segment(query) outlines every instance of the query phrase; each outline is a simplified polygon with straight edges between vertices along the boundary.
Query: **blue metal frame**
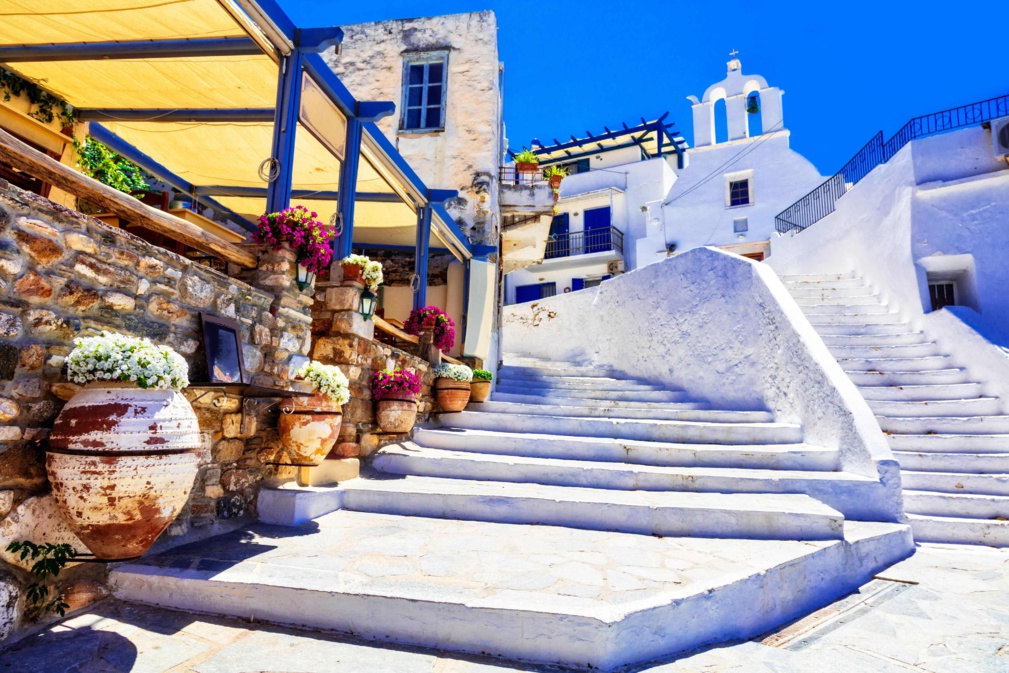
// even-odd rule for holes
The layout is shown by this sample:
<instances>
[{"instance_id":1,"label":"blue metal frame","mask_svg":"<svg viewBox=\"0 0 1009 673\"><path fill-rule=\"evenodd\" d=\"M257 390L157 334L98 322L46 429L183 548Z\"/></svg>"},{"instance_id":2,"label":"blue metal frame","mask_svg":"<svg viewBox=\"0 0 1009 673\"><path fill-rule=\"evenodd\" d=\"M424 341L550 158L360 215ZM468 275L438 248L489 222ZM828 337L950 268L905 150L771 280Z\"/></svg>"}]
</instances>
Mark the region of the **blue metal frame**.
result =
<instances>
[{"instance_id":1,"label":"blue metal frame","mask_svg":"<svg viewBox=\"0 0 1009 673\"><path fill-rule=\"evenodd\" d=\"M355 191L358 177L362 136L362 124L356 117L348 117L347 122L345 152L346 158L341 168L337 204L337 214L342 227L341 233L333 240L333 251L334 259L342 259L351 254L354 224L355 202Z\"/></svg>"},{"instance_id":2,"label":"blue metal frame","mask_svg":"<svg viewBox=\"0 0 1009 673\"><path fill-rule=\"evenodd\" d=\"M241 197L250 198L265 198L268 193L267 188L257 187L231 186L195 186L196 195ZM339 196L338 190L321 190L293 189L291 196L292 200L303 199L337 200ZM354 200L366 202L402 203L401 197L394 193L357 192Z\"/></svg>"},{"instance_id":3,"label":"blue metal frame","mask_svg":"<svg viewBox=\"0 0 1009 673\"><path fill-rule=\"evenodd\" d=\"M262 49L252 38L242 37L130 41L120 42L100 42L0 47L0 63L103 60L225 56L251 56L264 54Z\"/></svg>"},{"instance_id":4,"label":"blue metal frame","mask_svg":"<svg viewBox=\"0 0 1009 673\"><path fill-rule=\"evenodd\" d=\"M275 110L271 108L202 109L125 109L78 109L76 112L78 121L106 121L115 122L119 121L166 122L274 122Z\"/></svg>"},{"instance_id":5,"label":"blue metal frame","mask_svg":"<svg viewBox=\"0 0 1009 673\"><path fill-rule=\"evenodd\" d=\"M293 171L295 140L301 96L303 53L296 49L288 55L281 57L273 141L272 145L271 156L277 163L277 176L268 186L266 209L268 213L277 212L289 207L293 186Z\"/></svg>"},{"instance_id":6,"label":"blue metal frame","mask_svg":"<svg viewBox=\"0 0 1009 673\"><path fill-rule=\"evenodd\" d=\"M428 204L418 210L418 221L416 233L416 248L414 273L420 278L413 298L413 308L418 309L426 306L426 292L428 279L429 253L431 230L432 205Z\"/></svg>"},{"instance_id":7,"label":"blue metal frame","mask_svg":"<svg viewBox=\"0 0 1009 673\"><path fill-rule=\"evenodd\" d=\"M534 153L541 156L563 151L567 155L563 158L550 159L543 161L544 166L550 163L564 162L581 157L597 154L601 151L609 151L642 144L650 133L655 132L657 140L657 155L662 156L666 139L678 155L678 167L682 169L685 163L686 140L679 133L673 130L674 123L664 123L669 114L668 110L652 123L641 117L641 124L632 127L622 122L622 127L614 132L605 126L603 134L596 134L586 131L586 137L581 139L571 136L571 140L562 142L554 138L554 145L546 146L537 138L533 138ZM625 136L631 136L630 141L617 145L605 146L600 143L604 140L614 140ZM596 143L596 148L575 153L568 150ZM513 157L516 153L509 150L509 155Z\"/></svg>"},{"instance_id":8,"label":"blue metal frame","mask_svg":"<svg viewBox=\"0 0 1009 673\"><path fill-rule=\"evenodd\" d=\"M413 245L389 245L377 243L360 243L358 242L353 244L353 249L370 250L396 251L403 252L414 252L417 248ZM429 247L430 254L452 254L452 251L446 248L436 247Z\"/></svg>"}]
</instances>

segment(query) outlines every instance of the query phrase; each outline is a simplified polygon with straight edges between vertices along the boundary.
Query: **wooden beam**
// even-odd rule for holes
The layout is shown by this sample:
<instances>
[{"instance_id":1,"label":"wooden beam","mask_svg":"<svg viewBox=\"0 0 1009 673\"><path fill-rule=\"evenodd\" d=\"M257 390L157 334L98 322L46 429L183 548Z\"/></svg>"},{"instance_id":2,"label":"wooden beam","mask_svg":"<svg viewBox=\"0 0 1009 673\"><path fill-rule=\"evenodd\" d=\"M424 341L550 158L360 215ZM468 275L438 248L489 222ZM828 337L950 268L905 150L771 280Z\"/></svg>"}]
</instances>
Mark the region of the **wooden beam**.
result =
<instances>
[{"instance_id":1,"label":"wooden beam","mask_svg":"<svg viewBox=\"0 0 1009 673\"><path fill-rule=\"evenodd\" d=\"M381 318L380 316L374 315L372 318L375 323L376 328L401 340L414 344L419 344L419 339L416 335L411 335Z\"/></svg>"},{"instance_id":2,"label":"wooden beam","mask_svg":"<svg viewBox=\"0 0 1009 673\"><path fill-rule=\"evenodd\" d=\"M32 148L0 128L0 161L86 200L133 223L162 234L196 249L246 268L256 268L257 256L202 230L197 226L162 211L147 206L136 199L83 174Z\"/></svg>"}]
</instances>

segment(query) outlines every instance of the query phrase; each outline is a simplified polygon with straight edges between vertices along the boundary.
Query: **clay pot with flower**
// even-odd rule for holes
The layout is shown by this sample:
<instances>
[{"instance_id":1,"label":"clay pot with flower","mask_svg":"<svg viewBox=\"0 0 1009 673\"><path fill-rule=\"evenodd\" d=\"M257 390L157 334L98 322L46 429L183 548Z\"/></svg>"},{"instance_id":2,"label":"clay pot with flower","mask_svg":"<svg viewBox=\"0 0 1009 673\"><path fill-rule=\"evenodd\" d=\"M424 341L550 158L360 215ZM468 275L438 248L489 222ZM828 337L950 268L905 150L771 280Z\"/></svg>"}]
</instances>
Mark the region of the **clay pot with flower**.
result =
<instances>
[{"instance_id":1,"label":"clay pot with flower","mask_svg":"<svg viewBox=\"0 0 1009 673\"><path fill-rule=\"evenodd\" d=\"M383 281L383 268L380 262L371 259L365 255L353 254L341 260L344 282L353 283L358 283L367 287L370 292L376 292Z\"/></svg>"},{"instance_id":2,"label":"clay pot with flower","mask_svg":"<svg viewBox=\"0 0 1009 673\"><path fill-rule=\"evenodd\" d=\"M481 369L474 369L471 385L471 394L470 401L476 403L481 403L486 401L490 395L491 387L491 382L493 379L493 374L489 371Z\"/></svg>"},{"instance_id":3,"label":"clay pot with flower","mask_svg":"<svg viewBox=\"0 0 1009 673\"><path fill-rule=\"evenodd\" d=\"M376 401L376 421L382 432L400 434L409 433L416 421L417 411L417 397L422 389L422 381L413 371L401 369L374 372L371 383L372 396Z\"/></svg>"},{"instance_id":4,"label":"clay pot with flower","mask_svg":"<svg viewBox=\"0 0 1009 673\"><path fill-rule=\"evenodd\" d=\"M435 377L435 387L437 400L442 412L461 412L469 402L471 391L471 382L473 378L473 370L467 366L447 363L443 363L433 368L432 372Z\"/></svg>"},{"instance_id":5,"label":"clay pot with flower","mask_svg":"<svg viewBox=\"0 0 1009 673\"><path fill-rule=\"evenodd\" d=\"M275 250L288 249L294 253L297 263L297 281L300 289L304 291L312 286L316 274L323 269L327 268L332 258L332 244L335 234L335 228L316 219L318 213L309 211L306 207L298 205L277 212L264 215L259 218L258 229L251 237L255 243L267 246Z\"/></svg>"},{"instance_id":6,"label":"clay pot with flower","mask_svg":"<svg viewBox=\"0 0 1009 673\"><path fill-rule=\"evenodd\" d=\"M429 306L412 310L403 328L406 333L416 336L420 336L422 331L433 331L433 344L440 350L444 352L451 350L455 343L455 324L441 309L435 306Z\"/></svg>"},{"instance_id":7,"label":"clay pot with flower","mask_svg":"<svg viewBox=\"0 0 1009 673\"><path fill-rule=\"evenodd\" d=\"M521 179L522 174L525 174L527 180L534 178L539 171L539 159L537 155L530 150L527 149L513 155L517 173Z\"/></svg>"},{"instance_id":8,"label":"clay pot with flower","mask_svg":"<svg viewBox=\"0 0 1009 673\"><path fill-rule=\"evenodd\" d=\"M350 398L348 379L338 367L311 361L297 371L295 376L312 384L315 395L308 397L297 397L285 399L280 406L281 413L278 419L278 428L283 451L278 458L286 464L312 467L320 465L333 448L339 436L342 420L342 405L347 403Z\"/></svg>"}]
</instances>

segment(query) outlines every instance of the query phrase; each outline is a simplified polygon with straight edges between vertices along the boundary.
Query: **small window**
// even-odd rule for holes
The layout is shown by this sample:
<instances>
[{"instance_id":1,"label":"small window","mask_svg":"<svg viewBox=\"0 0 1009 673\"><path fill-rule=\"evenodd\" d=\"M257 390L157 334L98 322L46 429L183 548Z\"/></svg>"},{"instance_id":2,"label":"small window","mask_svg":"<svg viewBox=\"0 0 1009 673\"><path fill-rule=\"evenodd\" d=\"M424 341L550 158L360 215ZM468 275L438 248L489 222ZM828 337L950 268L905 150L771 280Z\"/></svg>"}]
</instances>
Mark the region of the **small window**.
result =
<instances>
[{"instance_id":1,"label":"small window","mask_svg":"<svg viewBox=\"0 0 1009 673\"><path fill-rule=\"evenodd\" d=\"M735 218L733 221L734 233L744 233L748 231L748 218L744 217L742 218Z\"/></svg>"},{"instance_id":2,"label":"small window","mask_svg":"<svg viewBox=\"0 0 1009 673\"><path fill-rule=\"evenodd\" d=\"M750 196L749 179L730 181L729 186L729 207L747 205L751 203Z\"/></svg>"},{"instance_id":3,"label":"small window","mask_svg":"<svg viewBox=\"0 0 1009 673\"><path fill-rule=\"evenodd\" d=\"M408 56L404 60L403 95L401 129L411 131L443 130L444 126L447 71L447 52L430 52Z\"/></svg>"},{"instance_id":4,"label":"small window","mask_svg":"<svg viewBox=\"0 0 1009 673\"><path fill-rule=\"evenodd\" d=\"M955 282L937 282L935 283L929 283L929 291L932 310L936 311L946 306L956 305L955 286Z\"/></svg>"}]
</instances>

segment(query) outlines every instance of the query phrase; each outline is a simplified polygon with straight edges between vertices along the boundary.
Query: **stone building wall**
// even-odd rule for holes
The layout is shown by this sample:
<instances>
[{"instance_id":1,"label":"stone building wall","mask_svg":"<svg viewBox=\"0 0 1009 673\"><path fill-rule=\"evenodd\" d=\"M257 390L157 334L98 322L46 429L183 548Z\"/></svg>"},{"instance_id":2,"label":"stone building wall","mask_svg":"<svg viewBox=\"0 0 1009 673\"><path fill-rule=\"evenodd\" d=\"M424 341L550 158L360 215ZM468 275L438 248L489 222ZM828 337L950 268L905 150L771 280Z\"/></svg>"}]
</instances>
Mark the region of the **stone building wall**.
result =
<instances>
[{"instance_id":1,"label":"stone building wall","mask_svg":"<svg viewBox=\"0 0 1009 673\"><path fill-rule=\"evenodd\" d=\"M63 206L0 182L0 547L20 538L41 542L65 530L52 503L44 466L46 437L57 414L79 387L66 380L64 363L76 337L114 331L170 345L189 361L191 381L206 380L199 312L235 320L241 325L245 366L257 385L287 387L311 348L311 293L300 294L293 280L294 256L282 251L262 255L258 270L235 272L245 280L228 277ZM187 506L158 542L159 546L207 535L254 516L258 486L263 479L293 477L293 468L279 468L261 463L276 447L275 413L261 400L249 400L243 420L242 398L191 388L184 392L193 403L204 441L200 470ZM0 560L0 641L18 630L26 573ZM83 572L94 575L101 564L82 564L89 567L65 574L69 582ZM0 550L3 561L14 560Z\"/></svg>"}]
</instances>

